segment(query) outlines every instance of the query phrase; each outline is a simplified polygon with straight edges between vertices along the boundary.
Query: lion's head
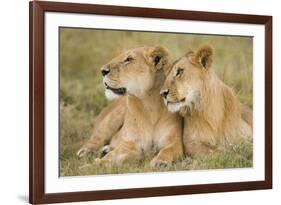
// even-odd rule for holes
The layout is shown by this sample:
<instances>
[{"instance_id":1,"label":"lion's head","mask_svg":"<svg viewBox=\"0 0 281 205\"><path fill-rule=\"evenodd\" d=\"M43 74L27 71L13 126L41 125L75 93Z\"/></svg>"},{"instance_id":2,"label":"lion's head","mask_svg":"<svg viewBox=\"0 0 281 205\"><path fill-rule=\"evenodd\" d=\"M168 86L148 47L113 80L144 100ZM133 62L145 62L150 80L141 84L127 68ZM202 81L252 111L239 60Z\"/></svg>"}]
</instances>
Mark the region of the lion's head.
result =
<instances>
[{"instance_id":1,"label":"lion's head","mask_svg":"<svg viewBox=\"0 0 281 205\"><path fill-rule=\"evenodd\" d=\"M168 52L163 48L159 46L155 47L139 47L125 51L105 65L101 68L101 72L103 76L103 82L106 88L105 94L108 99L113 99L117 97L126 93L139 97L141 97L151 89L154 87L159 75L158 75L161 70L168 64Z\"/></svg>"},{"instance_id":2,"label":"lion's head","mask_svg":"<svg viewBox=\"0 0 281 205\"><path fill-rule=\"evenodd\" d=\"M165 82L162 88L160 93L164 100L167 106L169 111L173 112L186 111L186 110L193 111L200 108L200 103L202 92L205 86L204 82L208 77L210 72L212 72L212 69L210 69L212 63L213 53L213 49L209 46L202 46L194 52L190 51L187 53L177 61L174 64L168 74Z\"/></svg>"}]
</instances>

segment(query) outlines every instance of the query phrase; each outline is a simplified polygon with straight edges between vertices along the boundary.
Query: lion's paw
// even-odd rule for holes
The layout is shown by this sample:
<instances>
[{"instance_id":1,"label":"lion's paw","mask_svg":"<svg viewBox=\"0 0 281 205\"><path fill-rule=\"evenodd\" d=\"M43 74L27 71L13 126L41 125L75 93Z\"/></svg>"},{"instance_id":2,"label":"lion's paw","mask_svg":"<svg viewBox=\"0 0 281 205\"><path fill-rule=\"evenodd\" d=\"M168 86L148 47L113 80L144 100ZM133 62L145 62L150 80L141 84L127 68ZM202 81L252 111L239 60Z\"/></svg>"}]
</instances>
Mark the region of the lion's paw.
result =
<instances>
[{"instance_id":1,"label":"lion's paw","mask_svg":"<svg viewBox=\"0 0 281 205\"><path fill-rule=\"evenodd\" d=\"M99 159L100 158L101 158L108 154L111 150L110 146L109 145L105 145L105 146L101 148L100 155Z\"/></svg>"},{"instance_id":2,"label":"lion's paw","mask_svg":"<svg viewBox=\"0 0 281 205\"><path fill-rule=\"evenodd\" d=\"M153 159L150 163L150 166L154 169L160 169L169 168L171 166L171 162L164 160L157 159Z\"/></svg>"},{"instance_id":3,"label":"lion's paw","mask_svg":"<svg viewBox=\"0 0 281 205\"><path fill-rule=\"evenodd\" d=\"M88 154L93 154L98 152L99 150L99 148L97 144L91 143L86 143L77 151L76 155L79 157L82 157Z\"/></svg>"},{"instance_id":4,"label":"lion's paw","mask_svg":"<svg viewBox=\"0 0 281 205\"><path fill-rule=\"evenodd\" d=\"M92 152L91 149L90 149L86 147L81 147L83 148L80 148L76 154L78 157L82 157L86 155L87 154Z\"/></svg>"}]
</instances>

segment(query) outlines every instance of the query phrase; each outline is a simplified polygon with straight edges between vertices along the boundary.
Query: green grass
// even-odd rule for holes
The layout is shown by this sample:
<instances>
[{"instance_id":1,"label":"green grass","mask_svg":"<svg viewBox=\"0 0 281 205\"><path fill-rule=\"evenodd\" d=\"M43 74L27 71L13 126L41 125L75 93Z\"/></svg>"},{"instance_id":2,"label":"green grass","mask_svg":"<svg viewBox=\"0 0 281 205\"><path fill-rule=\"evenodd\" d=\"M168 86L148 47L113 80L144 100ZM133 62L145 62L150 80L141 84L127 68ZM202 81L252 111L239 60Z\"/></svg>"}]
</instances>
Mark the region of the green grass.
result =
<instances>
[{"instance_id":1,"label":"green grass","mask_svg":"<svg viewBox=\"0 0 281 205\"><path fill-rule=\"evenodd\" d=\"M100 67L114 57L123 50L134 47L144 45L161 45L167 48L174 60L180 57L189 49L194 49L203 44L211 44L215 50L215 57L213 67L218 75L225 83L233 88L242 102L252 107L252 68L253 64L252 57L252 38L240 37L179 34L137 32L107 31L84 29L72 29L62 28L60 31L60 172L61 176L70 176L104 174L111 174L133 172L150 172L156 170L151 170L149 163L152 155L141 161L136 161L121 167L114 166L106 169L95 166L94 161L95 156L91 155L80 159L75 156L77 151L84 141L88 139L94 126L96 117L103 108L109 103L105 98L100 72ZM181 160L168 169L162 171L229 168L242 167L252 167L252 144L241 144L236 146L222 148L221 152L213 154L211 158L204 159L200 158L192 159L187 158Z\"/></svg>"},{"instance_id":2,"label":"green grass","mask_svg":"<svg viewBox=\"0 0 281 205\"><path fill-rule=\"evenodd\" d=\"M177 161L171 167L163 168L155 170L150 167L150 161L152 158L152 156L148 156L143 160L134 161L130 163L125 164L121 166L117 166L113 165L112 167L104 168L99 167L95 165L94 159L99 156L98 154L94 154L78 159L75 153L78 147L79 146L74 146L71 148L66 149L62 152L60 157L61 163L61 176L97 175L98 174L111 174L134 173L164 171L194 170L231 168L252 167L252 145L248 143L242 143L242 144L226 147L219 153L215 153L211 156L204 158L198 158L192 159L188 157Z\"/></svg>"}]
</instances>

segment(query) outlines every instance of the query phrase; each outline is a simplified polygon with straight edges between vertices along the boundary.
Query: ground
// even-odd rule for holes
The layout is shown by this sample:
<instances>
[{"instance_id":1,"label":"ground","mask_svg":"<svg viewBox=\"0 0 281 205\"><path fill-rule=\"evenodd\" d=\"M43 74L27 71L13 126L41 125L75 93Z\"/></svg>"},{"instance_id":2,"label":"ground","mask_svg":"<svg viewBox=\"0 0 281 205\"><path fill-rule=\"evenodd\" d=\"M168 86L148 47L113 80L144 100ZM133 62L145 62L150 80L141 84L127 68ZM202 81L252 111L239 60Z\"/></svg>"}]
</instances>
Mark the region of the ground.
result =
<instances>
[{"instance_id":1,"label":"ground","mask_svg":"<svg viewBox=\"0 0 281 205\"><path fill-rule=\"evenodd\" d=\"M138 32L126 32L118 31L112 32L87 29L75 29L61 28L60 33L60 176L70 176L104 174L112 174L132 172L148 172L155 171L150 168L149 163L152 156L147 156L144 160L135 162L119 167L114 166L110 168L103 169L96 167L94 161L96 155L90 155L80 159L76 156L76 152L80 147L89 137L95 122L96 117L102 109L109 103L104 96L104 87L101 80L100 67L111 59L123 50L134 47L144 45L161 45L167 48L171 52L172 59L176 59L183 55L189 48L193 49L203 44L209 44L213 46L215 50L214 68L221 79L235 90L241 101L252 108L252 49L253 43L251 37L243 37L203 35L197 35ZM252 144L241 144L233 146L222 147L220 152L213 154L211 158L202 158L190 159L188 157L177 162L171 167L159 171L187 170L252 167Z\"/></svg>"}]
</instances>

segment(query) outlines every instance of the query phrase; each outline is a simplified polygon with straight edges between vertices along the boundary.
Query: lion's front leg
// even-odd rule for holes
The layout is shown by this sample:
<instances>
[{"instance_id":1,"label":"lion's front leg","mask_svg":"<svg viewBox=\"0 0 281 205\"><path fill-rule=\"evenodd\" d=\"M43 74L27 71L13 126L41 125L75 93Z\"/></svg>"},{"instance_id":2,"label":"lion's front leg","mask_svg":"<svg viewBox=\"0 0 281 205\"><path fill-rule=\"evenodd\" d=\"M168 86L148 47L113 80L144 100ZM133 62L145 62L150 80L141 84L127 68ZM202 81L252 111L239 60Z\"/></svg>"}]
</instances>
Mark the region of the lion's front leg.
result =
<instances>
[{"instance_id":1,"label":"lion's front leg","mask_svg":"<svg viewBox=\"0 0 281 205\"><path fill-rule=\"evenodd\" d=\"M88 153L95 152L96 152L104 145L110 141L112 137L116 135L116 134L121 128L124 122L125 113L126 109L126 101L125 97L120 97L107 107L103 109L101 113L97 117L95 126L92 134L89 140L78 150L77 155L77 156L81 157Z\"/></svg>"},{"instance_id":2,"label":"lion's front leg","mask_svg":"<svg viewBox=\"0 0 281 205\"><path fill-rule=\"evenodd\" d=\"M102 158L101 159L97 158L96 161L97 165L102 166L110 166L114 164L115 165L119 166L132 160L137 158L140 154L140 152L137 144L133 142L127 142L123 141L125 142L120 143L117 147Z\"/></svg>"},{"instance_id":3,"label":"lion's front leg","mask_svg":"<svg viewBox=\"0 0 281 205\"><path fill-rule=\"evenodd\" d=\"M197 127L194 128L190 122L186 128L185 126L183 141L186 154L191 157L203 157L208 156L208 155L213 153L217 148L217 141L211 129L207 128L207 126L206 125L204 129L202 125L202 129L196 129Z\"/></svg>"},{"instance_id":4,"label":"lion's front leg","mask_svg":"<svg viewBox=\"0 0 281 205\"><path fill-rule=\"evenodd\" d=\"M171 166L173 162L181 157L183 157L183 147L182 143L175 142L170 144L169 144L162 148L156 156L151 160L150 165L153 168L160 169L158 168L163 168Z\"/></svg>"},{"instance_id":5,"label":"lion's front leg","mask_svg":"<svg viewBox=\"0 0 281 205\"><path fill-rule=\"evenodd\" d=\"M160 149L157 155L151 160L150 164L152 168L156 168L168 167L176 160L184 156L182 137L183 132L182 125L182 119L177 115L168 113L167 117L163 117L156 128L156 132L154 134L155 138L154 139L154 143L156 147Z\"/></svg>"}]
</instances>

